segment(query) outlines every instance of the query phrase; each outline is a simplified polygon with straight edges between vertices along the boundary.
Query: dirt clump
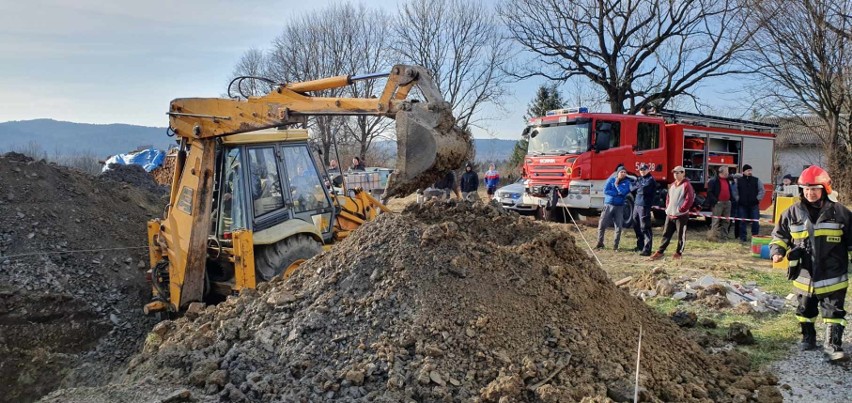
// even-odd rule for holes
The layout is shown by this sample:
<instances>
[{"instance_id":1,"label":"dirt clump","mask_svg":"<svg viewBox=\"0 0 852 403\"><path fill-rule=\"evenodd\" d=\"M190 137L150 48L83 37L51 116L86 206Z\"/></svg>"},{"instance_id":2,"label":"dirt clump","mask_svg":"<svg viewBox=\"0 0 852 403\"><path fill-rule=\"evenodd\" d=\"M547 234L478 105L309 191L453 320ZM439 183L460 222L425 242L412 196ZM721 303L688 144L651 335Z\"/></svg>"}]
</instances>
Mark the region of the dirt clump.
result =
<instances>
[{"instance_id":1,"label":"dirt clump","mask_svg":"<svg viewBox=\"0 0 852 403\"><path fill-rule=\"evenodd\" d=\"M14 153L0 156L0 222L5 223L0 230L0 376L0 402L21 402L32 401L60 386L99 385L106 383L138 348L152 323L141 315L141 307L148 293L143 272L147 259L145 222L161 210L159 198L143 190L119 186L76 171Z\"/></svg>"},{"instance_id":2,"label":"dirt clump","mask_svg":"<svg viewBox=\"0 0 852 403\"><path fill-rule=\"evenodd\" d=\"M670 321L615 286L565 232L490 206L430 203L410 206L400 214L387 214L365 225L330 251L308 261L288 280L276 279L202 310L194 317L159 323L148 336L142 353L133 358L123 381L132 392L142 382L153 382L164 390L188 389L201 401L363 401L392 402L409 401L552 402L632 398L632 383L640 325L644 331L640 381L642 401L750 401L759 387L774 388L774 378L749 372L747 360L734 353L708 354ZM74 396L58 391L47 401L76 401ZM731 387L737 380L748 378L749 388Z\"/></svg>"}]
</instances>

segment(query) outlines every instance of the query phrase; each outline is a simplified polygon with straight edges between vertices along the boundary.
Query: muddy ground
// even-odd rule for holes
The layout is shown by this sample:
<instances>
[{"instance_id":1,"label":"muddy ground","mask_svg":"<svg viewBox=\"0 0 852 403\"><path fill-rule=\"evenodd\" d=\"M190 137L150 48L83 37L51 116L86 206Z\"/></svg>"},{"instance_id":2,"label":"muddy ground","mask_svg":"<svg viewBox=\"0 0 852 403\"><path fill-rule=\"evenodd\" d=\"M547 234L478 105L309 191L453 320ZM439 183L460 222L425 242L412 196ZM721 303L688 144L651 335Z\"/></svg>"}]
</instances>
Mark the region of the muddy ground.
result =
<instances>
[{"instance_id":1,"label":"muddy ground","mask_svg":"<svg viewBox=\"0 0 852 403\"><path fill-rule=\"evenodd\" d=\"M94 177L18 154L10 153L0 157L0 261L0 380L0 402L31 402L57 387L104 384L125 367L130 356L137 351L154 322L142 316L140 307L147 298L143 269L147 267L145 222L163 210L159 196L122 182L123 175L112 175L109 180Z\"/></svg>"}]
</instances>

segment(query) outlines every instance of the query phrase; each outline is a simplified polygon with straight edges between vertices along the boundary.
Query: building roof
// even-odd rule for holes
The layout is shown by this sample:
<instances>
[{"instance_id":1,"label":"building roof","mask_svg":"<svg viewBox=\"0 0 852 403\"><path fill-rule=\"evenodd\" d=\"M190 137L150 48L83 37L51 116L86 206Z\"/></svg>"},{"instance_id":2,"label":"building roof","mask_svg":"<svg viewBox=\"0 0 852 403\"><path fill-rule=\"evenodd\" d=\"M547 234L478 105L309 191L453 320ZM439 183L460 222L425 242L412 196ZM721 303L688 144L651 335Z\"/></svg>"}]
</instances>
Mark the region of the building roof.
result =
<instances>
[{"instance_id":1,"label":"building roof","mask_svg":"<svg viewBox=\"0 0 852 403\"><path fill-rule=\"evenodd\" d=\"M824 122L816 116L804 116L802 117L768 117L761 119L761 121L778 125L778 129L776 129L776 144L780 147L803 146L822 146L822 138L828 137L828 129Z\"/></svg>"}]
</instances>

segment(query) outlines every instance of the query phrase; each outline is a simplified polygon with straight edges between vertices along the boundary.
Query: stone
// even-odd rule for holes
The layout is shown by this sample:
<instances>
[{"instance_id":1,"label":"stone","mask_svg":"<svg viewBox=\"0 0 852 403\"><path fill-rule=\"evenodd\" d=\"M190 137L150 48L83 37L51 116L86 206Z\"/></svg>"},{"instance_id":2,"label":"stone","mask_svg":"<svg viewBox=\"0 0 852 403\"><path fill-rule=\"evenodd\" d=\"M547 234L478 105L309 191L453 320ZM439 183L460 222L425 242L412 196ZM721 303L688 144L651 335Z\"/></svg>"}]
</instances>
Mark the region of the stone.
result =
<instances>
[{"instance_id":1,"label":"stone","mask_svg":"<svg viewBox=\"0 0 852 403\"><path fill-rule=\"evenodd\" d=\"M266 302L271 305L278 306L284 305L293 302L297 300L296 296L290 291L273 290L268 297Z\"/></svg>"},{"instance_id":2,"label":"stone","mask_svg":"<svg viewBox=\"0 0 852 403\"><path fill-rule=\"evenodd\" d=\"M683 291L679 291L681 292L674 293L672 297L672 299L677 300L683 300L687 298L687 293Z\"/></svg>"},{"instance_id":3,"label":"stone","mask_svg":"<svg viewBox=\"0 0 852 403\"><path fill-rule=\"evenodd\" d=\"M350 370L345 373L344 379L348 381L353 385L359 386L363 384L365 377L365 372L360 370Z\"/></svg>"},{"instance_id":4,"label":"stone","mask_svg":"<svg viewBox=\"0 0 852 403\"><path fill-rule=\"evenodd\" d=\"M440 386L446 386L446 383L438 372L434 370L430 372L429 377L432 382Z\"/></svg>"},{"instance_id":5,"label":"stone","mask_svg":"<svg viewBox=\"0 0 852 403\"><path fill-rule=\"evenodd\" d=\"M193 320L199 316L205 310L206 304L199 302L191 302L187 308L185 315L188 319Z\"/></svg>"},{"instance_id":6,"label":"stone","mask_svg":"<svg viewBox=\"0 0 852 403\"><path fill-rule=\"evenodd\" d=\"M173 403L186 402L191 400L192 394L189 390L185 389L181 389L176 391L169 395L165 398L159 401L161 403Z\"/></svg>"}]
</instances>

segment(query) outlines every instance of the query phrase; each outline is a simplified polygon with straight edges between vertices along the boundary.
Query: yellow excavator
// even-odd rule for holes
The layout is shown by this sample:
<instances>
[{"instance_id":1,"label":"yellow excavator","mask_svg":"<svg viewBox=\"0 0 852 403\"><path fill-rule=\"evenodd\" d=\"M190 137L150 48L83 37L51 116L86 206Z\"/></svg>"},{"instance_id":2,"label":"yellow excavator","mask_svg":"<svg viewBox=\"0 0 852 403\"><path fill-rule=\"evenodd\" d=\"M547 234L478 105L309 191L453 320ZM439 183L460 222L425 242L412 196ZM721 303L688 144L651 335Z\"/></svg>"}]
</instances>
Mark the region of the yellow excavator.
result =
<instances>
[{"instance_id":1,"label":"yellow excavator","mask_svg":"<svg viewBox=\"0 0 852 403\"><path fill-rule=\"evenodd\" d=\"M289 275L301 264L388 208L363 189L348 189L339 195L326 186L321 164L304 128L293 128L311 115L375 115L396 119L397 165L388 180L384 197L404 195L430 185L447 171L457 169L473 155L471 134L458 128L450 107L425 69L417 66L395 65L389 73L358 76L339 76L295 83L278 84L266 95L241 99L213 98L187 98L172 100L169 111L170 129L180 142L169 201L163 218L148 222L148 236L152 301L144 306L145 314L171 315L185 310L191 302L215 302L278 275ZM356 81L387 76L387 84L378 98L337 98L310 96L312 92L347 86ZM408 99L415 86L425 100Z\"/></svg>"}]
</instances>

